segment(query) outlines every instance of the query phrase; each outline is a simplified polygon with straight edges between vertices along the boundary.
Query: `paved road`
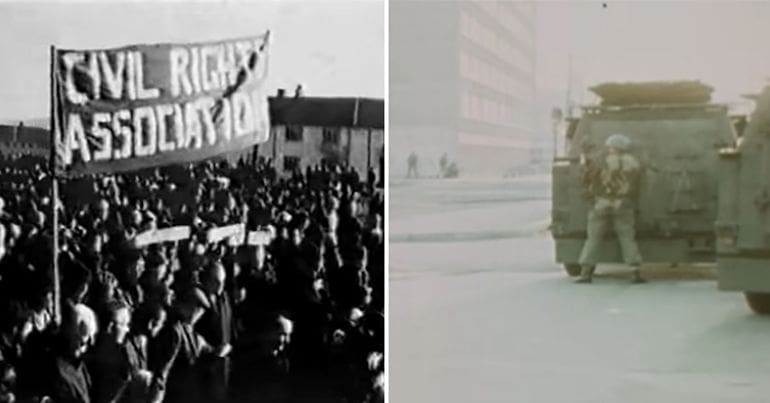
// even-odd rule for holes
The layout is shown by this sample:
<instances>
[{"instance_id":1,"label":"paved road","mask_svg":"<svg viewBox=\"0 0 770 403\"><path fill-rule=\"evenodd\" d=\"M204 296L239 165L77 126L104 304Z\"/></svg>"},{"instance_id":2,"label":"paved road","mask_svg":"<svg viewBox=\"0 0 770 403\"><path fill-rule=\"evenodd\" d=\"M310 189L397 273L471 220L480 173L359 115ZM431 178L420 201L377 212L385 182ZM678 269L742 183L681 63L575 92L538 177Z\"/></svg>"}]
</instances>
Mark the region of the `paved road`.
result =
<instances>
[{"instance_id":1,"label":"paved road","mask_svg":"<svg viewBox=\"0 0 770 403\"><path fill-rule=\"evenodd\" d=\"M651 268L646 271L654 280L644 285L629 285L623 267L601 267L603 274L591 285L573 285L553 261L553 245L545 229L549 208L547 178L537 177L524 180L475 183L424 181L404 182L391 186L389 401L404 402L770 402L770 320L751 315L739 294L717 292L710 267Z\"/></svg>"}]
</instances>

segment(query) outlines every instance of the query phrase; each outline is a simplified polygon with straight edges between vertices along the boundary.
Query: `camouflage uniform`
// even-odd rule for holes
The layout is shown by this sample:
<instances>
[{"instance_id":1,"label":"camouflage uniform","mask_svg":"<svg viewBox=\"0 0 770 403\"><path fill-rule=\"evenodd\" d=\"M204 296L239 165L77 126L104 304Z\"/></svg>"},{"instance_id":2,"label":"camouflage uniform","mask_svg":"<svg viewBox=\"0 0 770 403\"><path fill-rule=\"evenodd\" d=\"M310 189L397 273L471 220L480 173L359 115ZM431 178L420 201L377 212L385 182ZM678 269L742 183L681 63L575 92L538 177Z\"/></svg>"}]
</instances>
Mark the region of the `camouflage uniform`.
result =
<instances>
[{"instance_id":1,"label":"camouflage uniform","mask_svg":"<svg viewBox=\"0 0 770 403\"><path fill-rule=\"evenodd\" d=\"M610 151L604 158L600 167L587 169L585 178L589 193L593 200L593 208L588 212L587 238L579 258L581 274L577 282L590 282L595 266L598 262L598 254L604 235L611 223L619 243L624 261L632 267L635 282L642 282L638 269L642 260L635 238L635 219L636 199L641 168L639 161L625 150L631 142L623 136L626 142L617 147L609 140Z\"/></svg>"}]
</instances>

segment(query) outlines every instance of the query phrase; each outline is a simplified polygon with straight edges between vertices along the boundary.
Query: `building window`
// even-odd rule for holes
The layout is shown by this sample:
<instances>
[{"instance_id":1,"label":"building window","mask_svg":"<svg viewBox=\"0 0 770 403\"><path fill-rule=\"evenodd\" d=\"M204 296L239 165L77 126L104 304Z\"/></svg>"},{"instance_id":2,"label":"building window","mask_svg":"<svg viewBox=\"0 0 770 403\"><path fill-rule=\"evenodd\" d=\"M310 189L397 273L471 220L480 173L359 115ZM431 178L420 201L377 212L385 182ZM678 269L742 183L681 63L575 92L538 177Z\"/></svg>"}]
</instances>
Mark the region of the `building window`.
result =
<instances>
[{"instance_id":1,"label":"building window","mask_svg":"<svg viewBox=\"0 0 770 403\"><path fill-rule=\"evenodd\" d=\"M469 23L468 22L468 18L467 14L463 13L460 13L460 31L463 35L468 36L468 27Z\"/></svg>"},{"instance_id":2,"label":"building window","mask_svg":"<svg viewBox=\"0 0 770 403\"><path fill-rule=\"evenodd\" d=\"M460 113L462 118L466 119L470 118L470 109L469 102L470 104L469 96L467 92L462 92L460 96Z\"/></svg>"},{"instance_id":3,"label":"building window","mask_svg":"<svg viewBox=\"0 0 770 403\"><path fill-rule=\"evenodd\" d=\"M469 76L469 56L464 52L460 52L459 58L460 60L460 75L464 78L468 78Z\"/></svg>"},{"instance_id":4,"label":"building window","mask_svg":"<svg viewBox=\"0 0 770 403\"><path fill-rule=\"evenodd\" d=\"M285 171L293 171L300 167L300 158L295 156L284 156L283 159L283 167Z\"/></svg>"},{"instance_id":5,"label":"building window","mask_svg":"<svg viewBox=\"0 0 770 403\"><path fill-rule=\"evenodd\" d=\"M470 105L470 114L471 119L478 119L481 114L480 115L479 108L479 97L473 94L471 94Z\"/></svg>"},{"instance_id":6,"label":"building window","mask_svg":"<svg viewBox=\"0 0 770 403\"><path fill-rule=\"evenodd\" d=\"M329 144L338 145L340 141L340 133L339 129L323 128L323 144Z\"/></svg>"},{"instance_id":7,"label":"building window","mask_svg":"<svg viewBox=\"0 0 770 403\"><path fill-rule=\"evenodd\" d=\"M303 141L303 128L300 126L287 126L286 131L286 141L301 142Z\"/></svg>"}]
</instances>

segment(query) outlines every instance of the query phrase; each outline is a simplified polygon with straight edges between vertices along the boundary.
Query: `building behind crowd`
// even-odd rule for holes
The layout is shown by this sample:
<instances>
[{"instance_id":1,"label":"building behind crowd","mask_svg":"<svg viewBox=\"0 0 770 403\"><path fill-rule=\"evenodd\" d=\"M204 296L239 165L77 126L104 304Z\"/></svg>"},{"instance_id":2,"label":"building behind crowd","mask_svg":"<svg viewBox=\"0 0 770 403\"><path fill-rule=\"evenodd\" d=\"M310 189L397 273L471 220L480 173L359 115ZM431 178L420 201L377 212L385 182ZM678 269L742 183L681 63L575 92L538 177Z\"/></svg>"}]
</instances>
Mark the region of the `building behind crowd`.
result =
<instances>
[{"instance_id":1,"label":"building behind crowd","mask_svg":"<svg viewBox=\"0 0 770 403\"><path fill-rule=\"evenodd\" d=\"M449 159L458 163L461 174L498 176L513 168L531 163L537 154L535 107L535 5L531 2L487 1L440 2L412 2L398 0L390 2L391 41L390 90L390 126L391 174L397 177L405 175L407 166L406 159L411 152L417 153L420 176L436 176L440 156L446 152Z\"/></svg>"},{"instance_id":2,"label":"building behind crowd","mask_svg":"<svg viewBox=\"0 0 770 403\"><path fill-rule=\"evenodd\" d=\"M271 125L270 139L257 147L257 153L260 157L272 159L279 174L290 174L296 168L302 169L324 163L334 163L354 166L364 179L369 167L374 168L379 179L384 175L384 99L285 96L282 90L276 97L269 97ZM0 125L0 156L5 160L28 156L48 158L49 154L50 134L45 128L20 126ZM252 156L253 150L245 150L228 158L235 162L242 157L246 159Z\"/></svg>"},{"instance_id":3,"label":"building behind crowd","mask_svg":"<svg viewBox=\"0 0 770 403\"><path fill-rule=\"evenodd\" d=\"M353 166L363 177L370 167L378 172L379 178L384 171L384 101L380 99L354 98L330 98L297 96L287 97L280 90L278 96L270 98L271 133L269 141L258 146L258 156L272 159L280 173L289 173L298 168L304 171L308 167L329 163L333 163Z\"/></svg>"},{"instance_id":4,"label":"building behind crowd","mask_svg":"<svg viewBox=\"0 0 770 403\"><path fill-rule=\"evenodd\" d=\"M22 122L17 125L0 125L0 159L5 160L17 159L24 156L29 156L43 158L47 158L50 152L49 146L50 142L48 130L37 127L25 126Z\"/></svg>"}]
</instances>

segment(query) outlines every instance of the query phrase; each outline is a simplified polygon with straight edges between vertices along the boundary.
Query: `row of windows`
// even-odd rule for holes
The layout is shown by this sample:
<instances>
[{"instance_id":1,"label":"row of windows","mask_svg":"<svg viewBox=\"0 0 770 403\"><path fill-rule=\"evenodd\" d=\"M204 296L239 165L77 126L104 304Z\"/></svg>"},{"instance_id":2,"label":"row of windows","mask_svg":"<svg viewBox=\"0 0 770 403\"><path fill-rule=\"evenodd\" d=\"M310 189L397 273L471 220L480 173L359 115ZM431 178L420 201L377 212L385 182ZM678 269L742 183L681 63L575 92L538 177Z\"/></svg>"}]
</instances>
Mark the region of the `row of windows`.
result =
<instances>
[{"instance_id":1,"label":"row of windows","mask_svg":"<svg viewBox=\"0 0 770 403\"><path fill-rule=\"evenodd\" d=\"M287 142L302 142L303 140L304 128L301 126L288 126L286 129L286 135L285 137ZM322 135L323 137L322 142L325 144L332 144L336 145L340 143L340 130L331 128L324 128Z\"/></svg>"},{"instance_id":2,"label":"row of windows","mask_svg":"<svg viewBox=\"0 0 770 403\"><path fill-rule=\"evenodd\" d=\"M489 88L507 95L513 95L519 98L528 99L533 97L534 76L530 82L524 82L509 72L492 65L470 54L461 51L459 55L460 61L460 76Z\"/></svg>"},{"instance_id":3,"label":"row of windows","mask_svg":"<svg viewBox=\"0 0 770 403\"><path fill-rule=\"evenodd\" d=\"M489 16L497 21L510 32L520 38L527 38L531 33L531 28L534 23L535 11L535 6L534 2L515 1L499 1L477 0L473 2L477 7L481 9Z\"/></svg>"},{"instance_id":4,"label":"row of windows","mask_svg":"<svg viewBox=\"0 0 770 403\"><path fill-rule=\"evenodd\" d=\"M508 64L512 65L526 73L532 73L532 61L534 56L514 45L510 41L494 32L473 16L467 13L460 13L460 30L461 34L477 45L486 49L497 56ZM505 25L509 27L521 27L513 35L521 41L527 44L532 44L534 39L528 29L522 26L519 21L516 21Z\"/></svg>"},{"instance_id":5,"label":"row of windows","mask_svg":"<svg viewBox=\"0 0 770 403\"><path fill-rule=\"evenodd\" d=\"M507 133L504 136L467 132L462 131L458 133L458 142L463 145L490 147L504 147L522 149L522 150L531 149L533 143L527 138L525 133Z\"/></svg>"},{"instance_id":6,"label":"row of windows","mask_svg":"<svg viewBox=\"0 0 770 403\"><path fill-rule=\"evenodd\" d=\"M511 107L509 106L487 98L483 98L471 93L463 93L461 96L461 118L485 122L493 124L504 124L512 119L513 112Z\"/></svg>"},{"instance_id":7,"label":"row of windows","mask_svg":"<svg viewBox=\"0 0 770 403\"><path fill-rule=\"evenodd\" d=\"M479 121L491 124L505 126L520 126L529 127L531 118L531 106L515 104L507 102L500 102L496 100L480 96L471 92L465 92L461 93L460 112L461 118L472 120Z\"/></svg>"}]
</instances>

